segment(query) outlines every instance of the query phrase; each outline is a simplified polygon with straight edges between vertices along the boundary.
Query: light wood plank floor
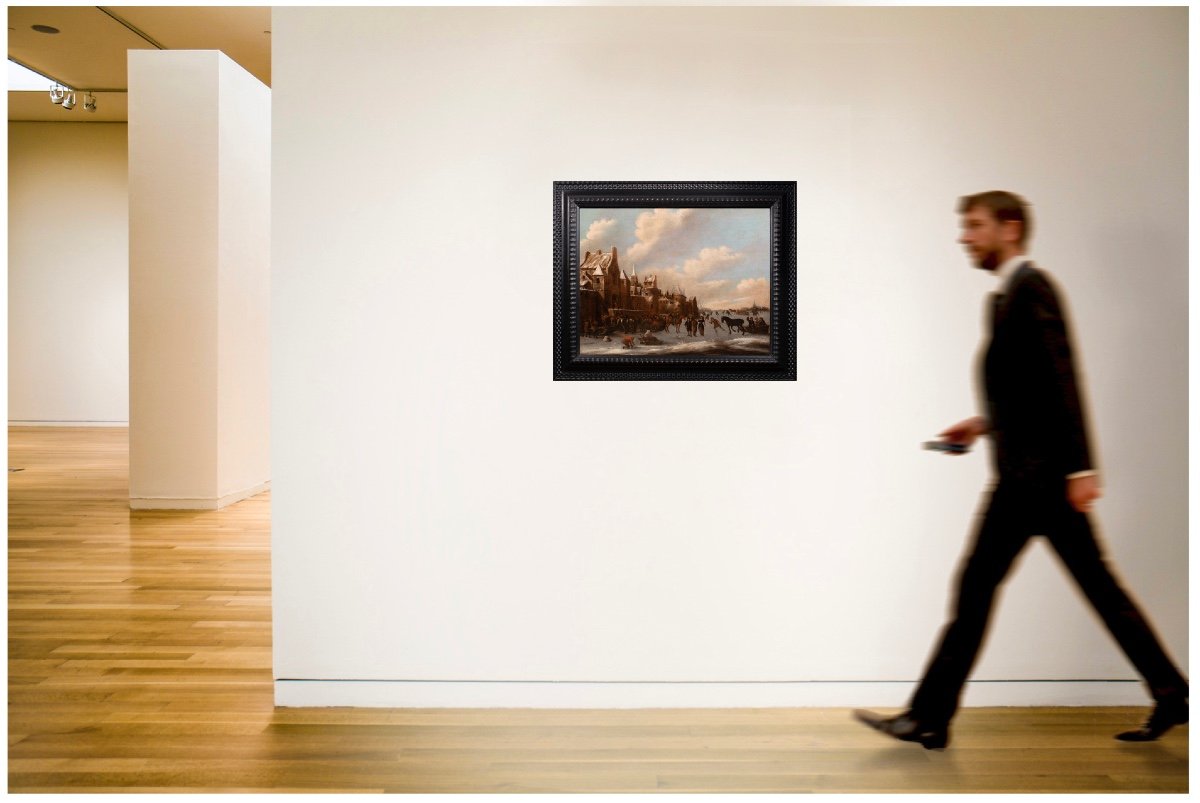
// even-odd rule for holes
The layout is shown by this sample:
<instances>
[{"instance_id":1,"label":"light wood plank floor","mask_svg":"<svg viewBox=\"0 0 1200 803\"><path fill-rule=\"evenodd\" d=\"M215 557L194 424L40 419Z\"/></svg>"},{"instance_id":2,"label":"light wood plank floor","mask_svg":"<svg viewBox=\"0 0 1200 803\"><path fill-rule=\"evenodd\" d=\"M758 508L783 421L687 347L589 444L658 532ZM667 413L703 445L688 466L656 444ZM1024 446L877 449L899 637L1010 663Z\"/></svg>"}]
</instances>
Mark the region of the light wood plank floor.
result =
<instances>
[{"instance_id":1,"label":"light wood plank floor","mask_svg":"<svg viewBox=\"0 0 1200 803\"><path fill-rule=\"evenodd\" d=\"M937 753L889 741L851 721L847 709L632 710L469 710L273 709L272 699L268 493L215 513L129 512L126 429L10 429L9 484L9 792L159 791L614 792L1183 792L1188 790L1188 729L1179 727L1158 744L1130 745L1112 740L1112 733L1142 721L1145 709L1075 708L966 709L958 718L950 750Z\"/></svg>"}]
</instances>

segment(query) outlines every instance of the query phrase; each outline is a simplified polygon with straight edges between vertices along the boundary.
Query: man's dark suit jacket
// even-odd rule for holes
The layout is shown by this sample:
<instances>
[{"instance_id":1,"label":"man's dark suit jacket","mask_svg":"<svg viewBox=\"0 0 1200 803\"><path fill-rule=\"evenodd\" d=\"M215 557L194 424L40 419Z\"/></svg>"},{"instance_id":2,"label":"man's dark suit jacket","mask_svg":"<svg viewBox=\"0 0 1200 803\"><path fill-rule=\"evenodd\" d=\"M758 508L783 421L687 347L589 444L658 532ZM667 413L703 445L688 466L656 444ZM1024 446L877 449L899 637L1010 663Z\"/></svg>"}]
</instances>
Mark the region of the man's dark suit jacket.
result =
<instances>
[{"instance_id":1,"label":"man's dark suit jacket","mask_svg":"<svg viewBox=\"0 0 1200 803\"><path fill-rule=\"evenodd\" d=\"M1054 288L1047 275L1027 261L1011 277L1004 295L994 300L992 336L983 361L984 385L994 447L994 459L1000 480L1049 489L1062 487L1069 474L1093 469L1065 316Z\"/></svg>"}]
</instances>

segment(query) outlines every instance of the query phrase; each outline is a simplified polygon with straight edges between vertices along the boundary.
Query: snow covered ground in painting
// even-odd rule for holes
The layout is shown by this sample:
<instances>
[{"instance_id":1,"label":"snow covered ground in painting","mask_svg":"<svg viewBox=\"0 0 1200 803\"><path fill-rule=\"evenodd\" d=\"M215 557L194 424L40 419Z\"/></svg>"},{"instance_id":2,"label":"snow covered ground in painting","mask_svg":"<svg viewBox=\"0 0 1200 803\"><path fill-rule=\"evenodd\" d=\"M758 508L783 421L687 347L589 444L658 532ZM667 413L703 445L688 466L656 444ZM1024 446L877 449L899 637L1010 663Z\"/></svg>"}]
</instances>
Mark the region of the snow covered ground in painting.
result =
<instances>
[{"instance_id":1,"label":"snow covered ground in painting","mask_svg":"<svg viewBox=\"0 0 1200 803\"><path fill-rule=\"evenodd\" d=\"M580 337L580 355L669 356L769 355L770 351L770 334L748 335L728 332L724 327L714 332L713 327L706 323L704 336L689 336L682 324L677 334L674 326L669 326L666 330L652 333L657 339L662 340L662 345L645 345L640 342L642 332L635 334L633 349L623 348L624 333L614 333L608 342L602 338ZM769 321L769 316L764 313L763 317Z\"/></svg>"},{"instance_id":2,"label":"snow covered ground in painting","mask_svg":"<svg viewBox=\"0 0 1200 803\"><path fill-rule=\"evenodd\" d=\"M592 338L581 338L580 355L612 355L635 356L668 355L676 356L715 355L766 355L770 353L769 335L736 335L726 338L687 338L682 342L673 342L661 332L655 336L664 341L662 345L644 345L635 338L635 346L630 349L623 348L621 336L614 335L612 343Z\"/></svg>"}]
</instances>

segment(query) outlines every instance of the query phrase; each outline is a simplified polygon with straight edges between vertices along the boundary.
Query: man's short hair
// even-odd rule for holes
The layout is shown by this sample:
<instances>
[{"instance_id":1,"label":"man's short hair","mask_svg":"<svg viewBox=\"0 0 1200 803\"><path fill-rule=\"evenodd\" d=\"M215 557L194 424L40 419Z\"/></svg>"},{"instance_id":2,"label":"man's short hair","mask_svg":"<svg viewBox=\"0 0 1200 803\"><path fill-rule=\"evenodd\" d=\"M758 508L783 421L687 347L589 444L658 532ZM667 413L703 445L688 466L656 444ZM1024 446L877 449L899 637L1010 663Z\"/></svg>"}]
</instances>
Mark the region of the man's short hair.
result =
<instances>
[{"instance_id":1,"label":"man's short hair","mask_svg":"<svg viewBox=\"0 0 1200 803\"><path fill-rule=\"evenodd\" d=\"M960 214L964 214L977 207L987 208L999 222L1016 221L1021 222L1021 235L1018 243L1024 247L1032 233L1032 219L1027 202L1019 196L1005 191L988 191L961 197L956 211Z\"/></svg>"}]
</instances>

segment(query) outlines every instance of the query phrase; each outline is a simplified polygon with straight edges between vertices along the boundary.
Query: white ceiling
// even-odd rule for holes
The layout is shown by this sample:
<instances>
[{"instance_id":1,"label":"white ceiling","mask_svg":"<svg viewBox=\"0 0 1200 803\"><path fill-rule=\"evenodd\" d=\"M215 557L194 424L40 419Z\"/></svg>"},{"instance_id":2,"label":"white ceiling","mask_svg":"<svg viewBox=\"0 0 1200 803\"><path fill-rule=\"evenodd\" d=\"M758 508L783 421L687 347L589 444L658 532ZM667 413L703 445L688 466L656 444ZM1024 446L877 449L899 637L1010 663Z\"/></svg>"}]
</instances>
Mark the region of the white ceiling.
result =
<instances>
[{"instance_id":1,"label":"white ceiling","mask_svg":"<svg viewBox=\"0 0 1200 803\"><path fill-rule=\"evenodd\" d=\"M69 112L50 102L49 91L9 92L9 121L110 122L127 120L127 49L185 49L220 50L269 86L271 81L271 7L77 7L8 6L8 57L78 90L78 105ZM83 110L83 90L95 90L98 103L95 114ZM60 29L58 34L34 32L32 25L45 25Z\"/></svg>"}]
</instances>

